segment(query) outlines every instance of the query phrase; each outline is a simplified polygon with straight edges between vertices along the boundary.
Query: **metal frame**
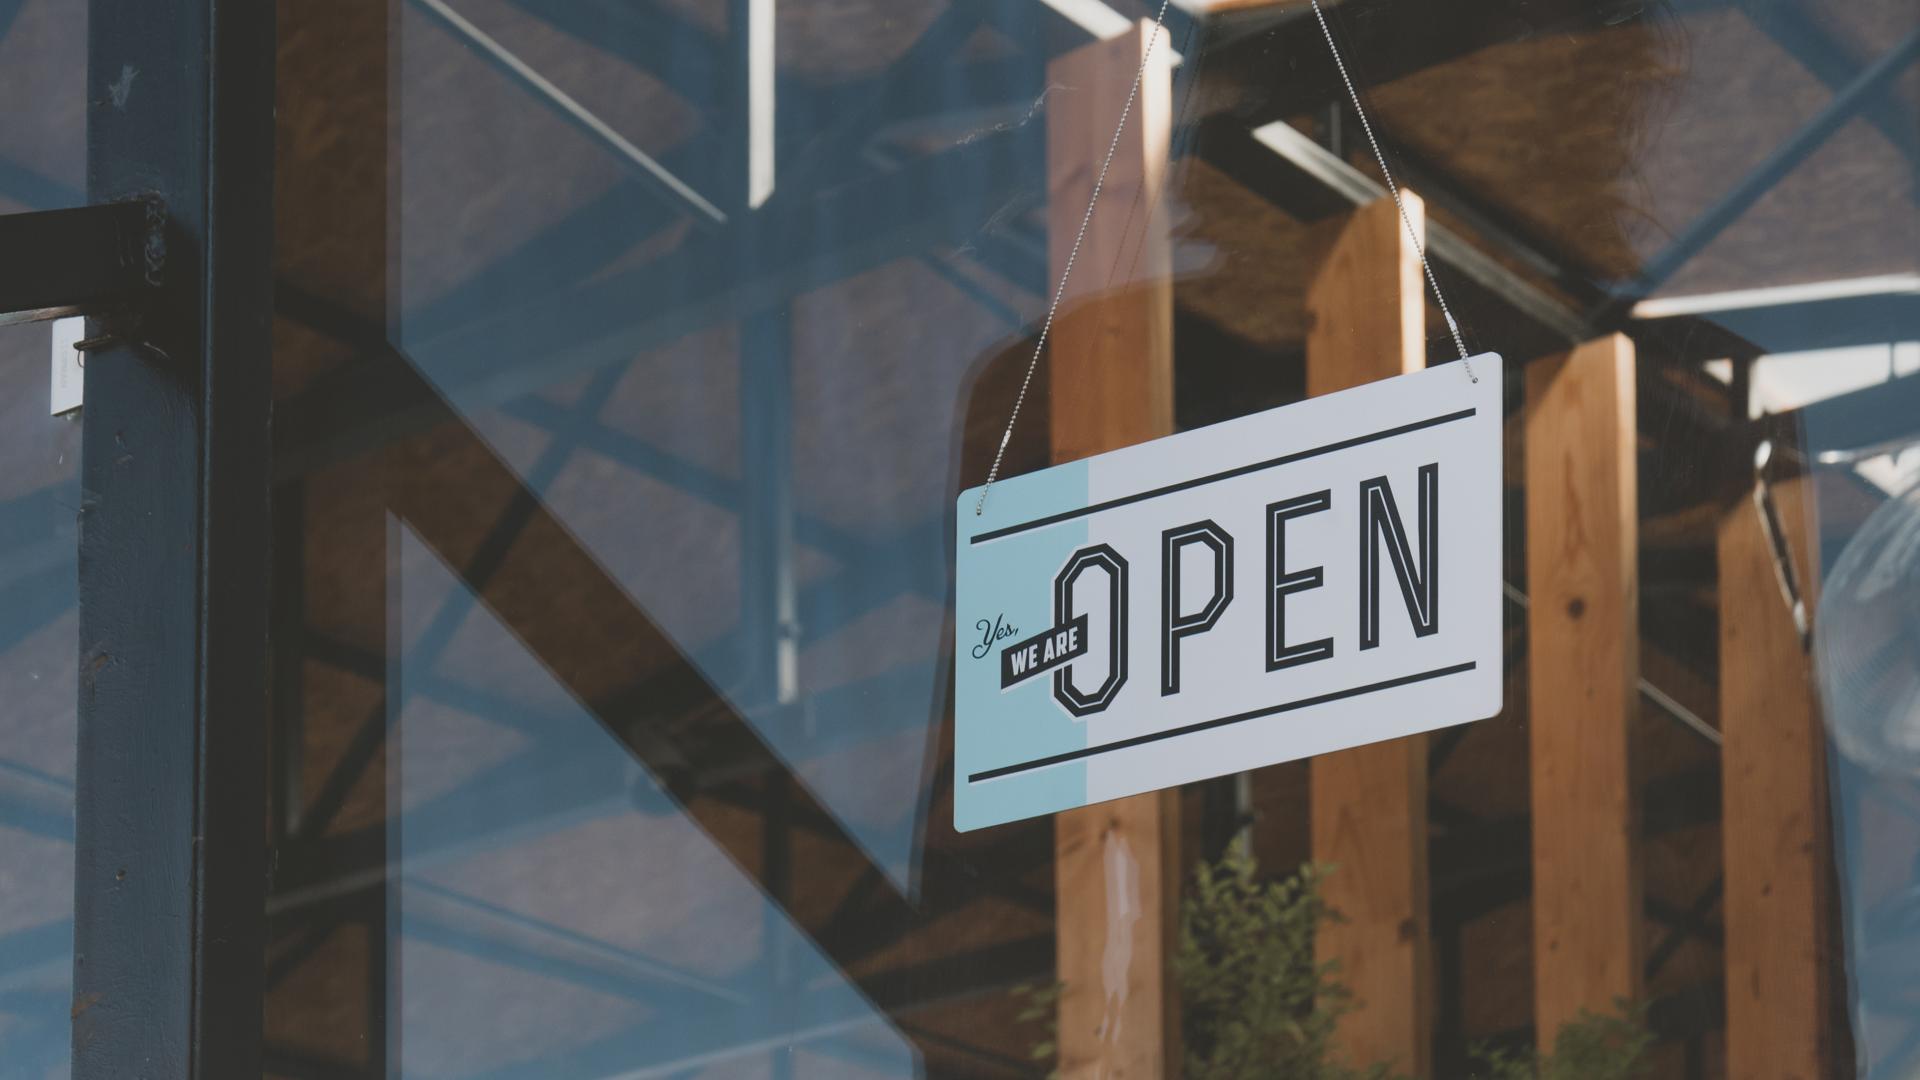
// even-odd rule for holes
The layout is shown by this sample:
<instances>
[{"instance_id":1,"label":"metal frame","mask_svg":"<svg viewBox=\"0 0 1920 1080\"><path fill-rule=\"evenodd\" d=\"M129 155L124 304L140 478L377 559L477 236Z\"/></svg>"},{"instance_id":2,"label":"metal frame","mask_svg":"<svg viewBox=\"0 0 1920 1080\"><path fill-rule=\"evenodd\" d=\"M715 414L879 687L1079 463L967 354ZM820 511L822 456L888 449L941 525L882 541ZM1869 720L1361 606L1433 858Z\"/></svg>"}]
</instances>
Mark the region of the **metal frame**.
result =
<instances>
[{"instance_id":1,"label":"metal frame","mask_svg":"<svg viewBox=\"0 0 1920 1080\"><path fill-rule=\"evenodd\" d=\"M77 771L73 1076L78 1080L136 1076L193 1080L259 1075L265 872L263 782L267 593L270 273L275 26L272 6L244 0L151 0L135 5L95 0L89 33L89 198L98 205L136 198L161 201L169 210L155 303L136 326L95 326L119 337L88 364L82 463L79 745Z\"/></svg>"}]
</instances>

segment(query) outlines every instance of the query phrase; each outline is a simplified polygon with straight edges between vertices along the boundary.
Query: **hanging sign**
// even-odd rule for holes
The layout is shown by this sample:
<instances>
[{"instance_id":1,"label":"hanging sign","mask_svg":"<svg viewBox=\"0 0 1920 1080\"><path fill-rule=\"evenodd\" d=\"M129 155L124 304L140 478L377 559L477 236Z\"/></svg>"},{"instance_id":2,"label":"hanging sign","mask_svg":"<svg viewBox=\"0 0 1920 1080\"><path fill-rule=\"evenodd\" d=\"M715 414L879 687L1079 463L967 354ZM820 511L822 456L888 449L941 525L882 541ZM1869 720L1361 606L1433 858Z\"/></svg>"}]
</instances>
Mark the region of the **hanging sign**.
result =
<instances>
[{"instance_id":1,"label":"hanging sign","mask_svg":"<svg viewBox=\"0 0 1920 1080\"><path fill-rule=\"evenodd\" d=\"M963 831L1489 717L1502 705L1502 365L1488 353L1472 361L1477 383L1456 362L997 482L977 516L978 488L960 495L957 512L955 825Z\"/></svg>"}]
</instances>

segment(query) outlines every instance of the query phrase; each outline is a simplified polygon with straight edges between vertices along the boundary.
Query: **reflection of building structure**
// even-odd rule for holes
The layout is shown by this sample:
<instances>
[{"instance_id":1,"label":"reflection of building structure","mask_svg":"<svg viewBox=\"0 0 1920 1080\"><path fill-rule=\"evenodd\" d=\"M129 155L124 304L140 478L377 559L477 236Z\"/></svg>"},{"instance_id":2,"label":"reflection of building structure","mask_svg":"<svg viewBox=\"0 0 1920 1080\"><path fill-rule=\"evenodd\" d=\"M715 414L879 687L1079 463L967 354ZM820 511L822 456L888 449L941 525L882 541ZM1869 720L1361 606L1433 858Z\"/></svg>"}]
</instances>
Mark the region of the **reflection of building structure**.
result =
<instances>
[{"instance_id":1,"label":"reflection of building structure","mask_svg":"<svg viewBox=\"0 0 1920 1080\"><path fill-rule=\"evenodd\" d=\"M1080 902L1055 890L1053 830L1043 821L960 837L949 830L945 674L951 493L985 474L1058 267L1048 248L1084 208L1049 185L1046 126L1112 86L1059 85L1047 64L1142 13L1089 2L873 5L293 0L281 5L277 264L274 792L267 1014L270 1072L290 1077L348 1074L386 1059L420 1075L903 1075L1022 1075L1031 1043L1007 988L1055 977L1056 921ZM1776 614L1771 537L1725 531L1749 490L1756 431L1808 453L1898 441L1908 429L1916 313L1920 87L1911 10L1897 3L1498 6L1347 1L1332 12L1398 174L1424 200L1436 272L1476 345L1500 350L1529 378L1577 345L1625 333L1636 409L1614 433L1638 483L1619 564L1633 568L1617 734L1632 751L1634 790L1620 793L1643 867L1632 924L1664 1076L1725 1075L1726 971L1741 963L1723 854L1742 841L1721 822L1727 673L1784 674L1724 644L1727 613ZM1296 4L1172 9L1166 182L1157 195L1167 248L1173 422L1193 427L1307 392L1308 294L1344 228L1381 191L1314 22ZM1508 546L1514 583L1509 714L1425 747L1426 911L1432 925L1431 1044L1437 1076L1457 1074L1469 1041L1523 1037L1535 1014L1533 808L1554 792L1528 791L1527 442L1515 394ZM1313 855L1305 764L1180 793L1184 863L1217 850L1250 813L1255 850L1276 870ZM1843 865L1850 911L1868 920L1906 883L1911 799L1838 769L1834 789L1871 858ZM1789 451L1779 504L1816 489L1819 518L1779 515L1790 552L1829 559L1885 492L1839 468L1796 486ZM37 135L0 164L0 210L79 202L76 155L36 156ZM1770 354L1892 346L1891 375L1774 398L1799 370ZM1895 1071L1920 1039L1913 1016L1873 1014L1860 1057ZM1009 468L1042 464L1054 433L1037 407L1014 435ZM0 51L57 24L51 0L26 0ZM1758 586L1729 590L1727 545L1756 544ZM1827 1018L1783 1013L1769 1027L1788 1045ZM1807 424L1753 422L1747 401L1806 411ZM1039 402L1114 389L1041 380ZM1809 971L1850 972L1806 939ZM44 513L36 487L5 513ZM1452 355L1431 318L1429 355ZM1089 264L1096 296L1117 271Z\"/></svg>"}]
</instances>

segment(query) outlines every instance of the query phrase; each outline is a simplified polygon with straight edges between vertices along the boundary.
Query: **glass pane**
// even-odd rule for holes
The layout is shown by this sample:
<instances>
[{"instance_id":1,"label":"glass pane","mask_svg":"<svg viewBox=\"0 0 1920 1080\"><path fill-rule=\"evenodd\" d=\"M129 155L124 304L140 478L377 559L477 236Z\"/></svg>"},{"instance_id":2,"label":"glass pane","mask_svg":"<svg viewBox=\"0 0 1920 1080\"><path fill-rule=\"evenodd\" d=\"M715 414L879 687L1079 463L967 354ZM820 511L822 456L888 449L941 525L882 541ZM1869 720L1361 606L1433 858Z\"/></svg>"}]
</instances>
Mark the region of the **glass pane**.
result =
<instances>
[{"instance_id":1,"label":"glass pane","mask_svg":"<svg viewBox=\"0 0 1920 1080\"><path fill-rule=\"evenodd\" d=\"M1328 19L1392 172L1415 197L1445 314L1411 258L1367 255L1350 232L1384 191L1373 147L1309 6L1190 3L1169 6L1159 64L1073 68L1159 10L1139 3L563 3L546 0L296 0L281 4L274 811L268 1035L273 1074L450 1077L1072 1076L1168 1056L1187 1077L1306 1075L1336 1059L1420 1075L1750 1076L1752 1053L1804 1075L1906 1076L1920 1056L1913 992L1915 520L1920 361L1920 81L1912 4L1431 6L1330 4ZM1084 454L1070 425L1168 409L1161 428L1186 430L1286 404L1381 361L1353 342L1383 326L1413 325L1414 360L1454 361L1450 313L1469 347L1505 356L1505 515L1477 534L1506 553L1505 707L1499 716L1398 743L1392 787L1343 781L1333 758L1292 762L1184 785L1150 837L1114 825L1091 861L1049 817L963 833L953 830L954 498L986 477L1018 401L1003 476ZM1088 256L1030 388L1025 379L1065 259L1086 227ZM1084 195L1112 145L1122 155L1092 219ZM1130 99L1136 138L1084 119Z\"/></svg>"},{"instance_id":2,"label":"glass pane","mask_svg":"<svg viewBox=\"0 0 1920 1080\"><path fill-rule=\"evenodd\" d=\"M5 119L0 124L0 212L64 208L85 204L86 148L86 5L57 0L14 0L0 7L0 100L6 103Z\"/></svg>"},{"instance_id":3,"label":"glass pane","mask_svg":"<svg viewBox=\"0 0 1920 1080\"><path fill-rule=\"evenodd\" d=\"M0 695L7 703L0 711L0 1044L7 1046L8 1069L34 1079L67 1075L73 947L73 826L76 737L77 571L80 428L78 415L48 416L48 324L0 326L0 460L7 463L0 485Z\"/></svg>"},{"instance_id":4,"label":"glass pane","mask_svg":"<svg viewBox=\"0 0 1920 1080\"><path fill-rule=\"evenodd\" d=\"M68 1076L73 957L73 828L77 709L77 547L81 429L78 413L50 416L50 360L53 344L49 323L0 326L0 702L0 878L0 1040L7 1074L39 1080ZM0 213L60 208L85 202L85 7L52 0L0 4ZM32 259L31 252L6 252L6 259Z\"/></svg>"}]
</instances>

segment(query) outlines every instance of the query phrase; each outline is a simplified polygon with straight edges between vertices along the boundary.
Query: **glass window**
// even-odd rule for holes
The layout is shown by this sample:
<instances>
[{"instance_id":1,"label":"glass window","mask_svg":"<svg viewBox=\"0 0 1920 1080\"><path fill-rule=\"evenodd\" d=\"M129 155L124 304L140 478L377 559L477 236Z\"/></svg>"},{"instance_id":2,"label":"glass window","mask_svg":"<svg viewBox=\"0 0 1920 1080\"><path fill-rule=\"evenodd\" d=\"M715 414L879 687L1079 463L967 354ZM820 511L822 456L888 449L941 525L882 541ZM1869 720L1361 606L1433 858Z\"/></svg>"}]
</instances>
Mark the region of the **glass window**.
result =
<instances>
[{"instance_id":1,"label":"glass window","mask_svg":"<svg viewBox=\"0 0 1920 1080\"><path fill-rule=\"evenodd\" d=\"M1816 1075L1904 1076L1920 1058L1911 976L1915 851L1915 380L1920 378L1920 77L1911 4L1327 5L1364 127L1310 6L1180 2L1165 11L1129 0L860 3L293 0L280 6L273 865L267 1028L271 1073L290 1078L366 1070L404 1077L861 1077L1091 1075L1095 1062L1227 1078L1338 1060L1425 1076L1531 1075L1529 1054L1670 1078L1753 1075L1753 1053ZM1187 784L1083 849L1072 817L953 829L954 500L999 461L1006 476L1086 455L1089 429L1129 442L1243 416L1406 366L1457 359L1450 318L1471 350L1505 357L1506 509L1481 535L1506 553L1505 710L1392 748L1357 770L1315 758ZM1444 313L1384 196L1375 136L1423 237ZM1070 253L1080 258L1056 321L1049 309Z\"/></svg>"},{"instance_id":2,"label":"glass window","mask_svg":"<svg viewBox=\"0 0 1920 1080\"><path fill-rule=\"evenodd\" d=\"M77 702L77 553L80 428L79 415L50 416L50 329L41 323L0 326L0 701L0 897L0 1039L8 1074L39 1080L67 1076L72 1012L74 785ZM0 213L61 208L84 202L84 80L86 20L83 8L50 0L0 4L0 101L6 102L6 119L0 123ZM32 258L32 253L8 252L5 258Z\"/></svg>"}]
</instances>

